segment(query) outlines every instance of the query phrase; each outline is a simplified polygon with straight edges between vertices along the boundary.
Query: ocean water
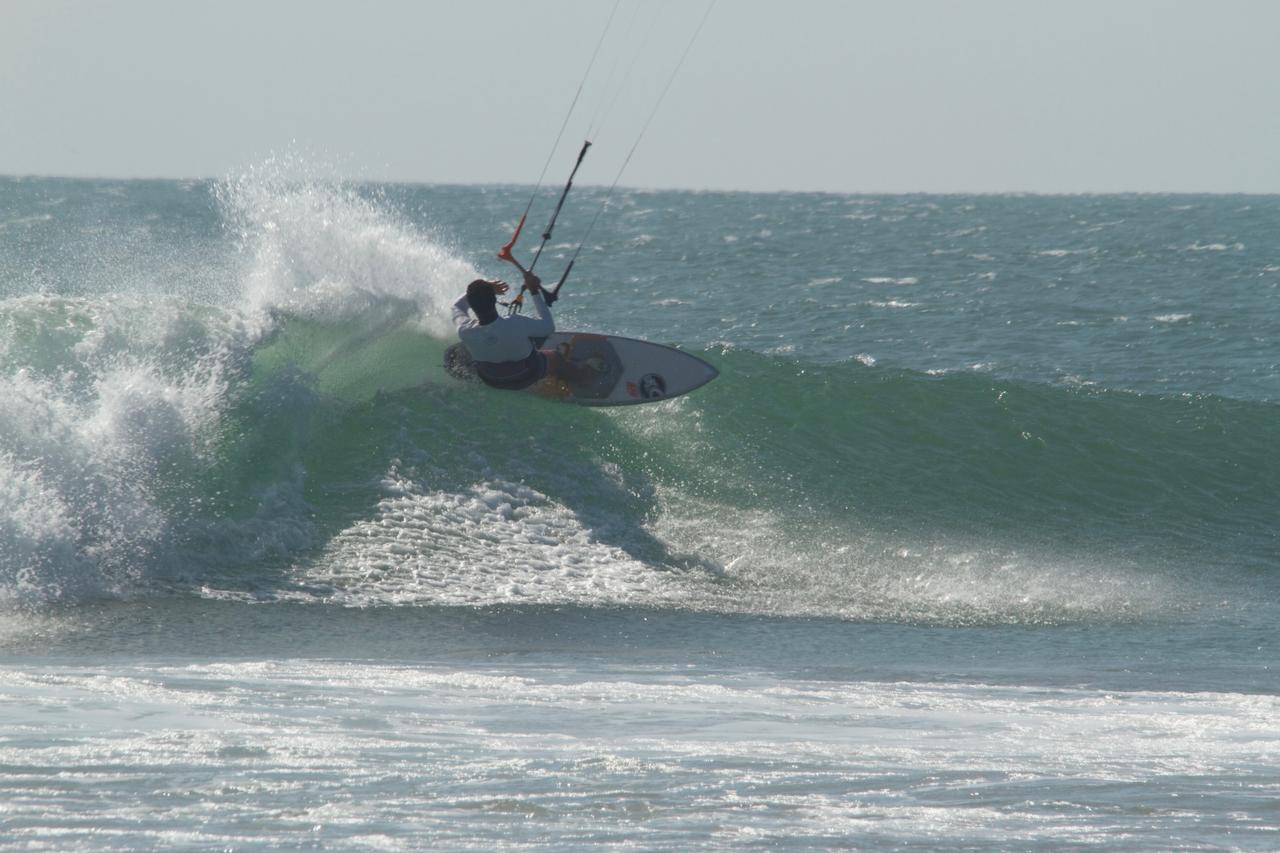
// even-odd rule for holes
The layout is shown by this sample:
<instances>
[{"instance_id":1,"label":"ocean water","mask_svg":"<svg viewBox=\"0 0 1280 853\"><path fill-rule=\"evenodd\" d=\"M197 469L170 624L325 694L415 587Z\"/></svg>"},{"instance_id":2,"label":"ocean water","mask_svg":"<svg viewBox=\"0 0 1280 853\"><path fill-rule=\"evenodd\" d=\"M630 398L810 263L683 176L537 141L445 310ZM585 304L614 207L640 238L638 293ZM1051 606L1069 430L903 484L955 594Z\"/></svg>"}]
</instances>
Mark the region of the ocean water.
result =
<instances>
[{"instance_id":1,"label":"ocean water","mask_svg":"<svg viewBox=\"0 0 1280 853\"><path fill-rule=\"evenodd\" d=\"M646 848L1273 849L1280 846L1280 460L1280 196L866 196L619 191L587 243L555 313L560 325L675 344L716 364L721 377L689 397L623 410L584 410L451 382L441 368L451 302L473 276L505 273L494 257L528 198L529 187L347 185L274 161L221 181L154 182L0 178L0 849L343 849ZM557 276L604 194L578 187L537 269ZM527 258L556 193L545 192L517 254Z\"/></svg>"}]
</instances>

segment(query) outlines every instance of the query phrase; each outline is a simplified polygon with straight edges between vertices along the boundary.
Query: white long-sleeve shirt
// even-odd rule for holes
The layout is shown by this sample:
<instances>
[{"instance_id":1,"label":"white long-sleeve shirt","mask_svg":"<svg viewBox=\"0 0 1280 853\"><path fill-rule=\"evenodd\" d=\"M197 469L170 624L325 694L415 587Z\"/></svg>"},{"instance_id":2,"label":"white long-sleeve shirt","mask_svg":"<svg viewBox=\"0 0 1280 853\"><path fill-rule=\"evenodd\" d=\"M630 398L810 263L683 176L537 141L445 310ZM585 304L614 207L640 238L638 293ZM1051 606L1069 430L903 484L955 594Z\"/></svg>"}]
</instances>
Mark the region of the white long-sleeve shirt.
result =
<instances>
[{"instance_id":1,"label":"white long-sleeve shirt","mask_svg":"<svg viewBox=\"0 0 1280 853\"><path fill-rule=\"evenodd\" d=\"M532 291L531 300L535 316L511 315L481 326L471 314L465 294L453 304L452 312L459 338L475 361L495 363L520 361L530 356L534 348L531 338L547 337L555 331L554 321L541 293Z\"/></svg>"}]
</instances>

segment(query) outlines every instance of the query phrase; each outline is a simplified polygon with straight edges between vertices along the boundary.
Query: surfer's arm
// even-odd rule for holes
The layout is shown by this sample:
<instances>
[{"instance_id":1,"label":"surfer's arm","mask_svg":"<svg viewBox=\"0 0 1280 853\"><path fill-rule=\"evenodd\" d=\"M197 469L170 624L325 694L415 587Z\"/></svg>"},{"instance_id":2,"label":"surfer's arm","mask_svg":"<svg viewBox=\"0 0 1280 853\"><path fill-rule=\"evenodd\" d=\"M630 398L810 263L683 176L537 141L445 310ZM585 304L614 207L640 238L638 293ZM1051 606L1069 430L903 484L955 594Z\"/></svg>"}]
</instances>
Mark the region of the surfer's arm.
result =
<instances>
[{"instance_id":1,"label":"surfer's arm","mask_svg":"<svg viewBox=\"0 0 1280 853\"><path fill-rule=\"evenodd\" d=\"M455 326L459 328L471 321L467 297L464 293L452 306L452 315Z\"/></svg>"},{"instance_id":2,"label":"surfer's arm","mask_svg":"<svg viewBox=\"0 0 1280 853\"><path fill-rule=\"evenodd\" d=\"M555 324L549 308L546 304L542 290L531 290L531 301L533 308L534 317L525 318L532 324L537 324L537 328L529 333L531 337L551 335L555 330Z\"/></svg>"}]
</instances>

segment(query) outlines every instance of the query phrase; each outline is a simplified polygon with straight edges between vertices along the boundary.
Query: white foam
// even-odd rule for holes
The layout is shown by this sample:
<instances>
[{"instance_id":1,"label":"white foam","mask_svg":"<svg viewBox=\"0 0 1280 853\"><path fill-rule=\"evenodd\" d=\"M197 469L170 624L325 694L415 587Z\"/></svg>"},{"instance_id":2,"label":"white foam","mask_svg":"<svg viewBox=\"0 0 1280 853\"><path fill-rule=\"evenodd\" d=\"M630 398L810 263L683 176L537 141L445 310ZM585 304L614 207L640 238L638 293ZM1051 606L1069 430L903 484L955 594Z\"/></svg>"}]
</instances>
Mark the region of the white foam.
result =
<instances>
[{"instance_id":1,"label":"white foam","mask_svg":"<svg viewBox=\"0 0 1280 853\"><path fill-rule=\"evenodd\" d=\"M427 491L392 469L382 485L387 493L368 520L360 520L334 538L315 562L299 568L299 578L309 590L323 585L326 600L349 605L400 604L490 605L499 603L658 604L679 602L681 591L675 573L644 565L619 548L596 539L571 510L527 486L496 479L480 481L462 492Z\"/></svg>"},{"instance_id":2,"label":"white foam","mask_svg":"<svg viewBox=\"0 0 1280 853\"><path fill-rule=\"evenodd\" d=\"M986 231L989 226L983 225L978 226L966 227L949 232L945 236L949 238L961 238L980 234ZM933 253L942 253L937 250ZM960 250L950 250L953 251L962 251Z\"/></svg>"},{"instance_id":3,"label":"white foam","mask_svg":"<svg viewBox=\"0 0 1280 853\"><path fill-rule=\"evenodd\" d=\"M47 599L90 594L117 594L136 584L171 526L171 515L159 494L183 486L173 478L199 469L213 445L227 401L227 385L255 332L230 313L210 311L197 321L186 302L156 297L123 296L94 300L29 297L5 302L2 311L36 331L25 343L37 354L6 352L7 357L32 360L38 367L10 363L0 374L0 467L8 484L0 493L0 596L12 599Z\"/></svg>"},{"instance_id":4,"label":"white foam","mask_svg":"<svg viewBox=\"0 0 1280 853\"><path fill-rule=\"evenodd\" d=\"M0 722L17 735L0 741L1 784L12 843L40 849L306 846L488 849L519 844L575 847L590 841L645 848L725 847L752 841L822 847L864 844L872 836L894 847L1064 847L1088 845L1167 846L1170 836L1195 844L1229 836L1245 847L1266 847L1274 833L1258 813L1275 789L1277 697L1225 692L1127 691L959 682L890 682L792 677L716 666L546 666L507 658L485 663L438 664L305 660L110 666L104 671L53 665L0 668Z\"/></svg>"},{"instance_id":5,"label":"white foam","mask_svg":"<svg viewBox=\"0 0 1280 853\"><path fill-rule=\"evenodd\" d=\"M1198 242L1194 242L1184 247L1185 250L1195 252L1207 252L1242 251L1245 247L1244 243L1237 242L1229 245L1224 243L1214 243L1202 244Z\"/></svg>"},{"instance_id":6,"label":"white foam","mask_svg":"<svg viewBox=\"0 0 1280 853\"><path fill-rule=\"evenodd\" d=\"M1058 258L1076 255L1092 255L1097 253L1097 247L1090 247L1083 249L1052 249L1039 251L1034 253L1037 256Z\"/></svg>"},{"instance_id":7,"label":"white foam","mask_svg":"<svg viewBox=\"0 0 1280 853\"><path fill-rule=\"evenodd\" d=\"M162 582L174 567L197 573L203 565L293 549L309 542L311 531L298 477L287 472L256 495L230 496L251 503L235 520L202 510L204 478L215 458L228 412L244 386L256 347L285 317L337 322L369 336L409 323L441 338L451 335L447 307L477 273L439 239L408 224L392 210L349 187L320 179L295 160L271 161L229 179L214 189L227 226L242 248L243 267L204 288L189 287L180 299L160 295L172 277L172 259L162 259L164 273L106 262L93 269L108 296L77 299L32 296L0 302L0 311L24 332L0 339L0 471L6 480L0 499L0 598L28 600L124 594ZM217 303L192 304L191 291L213 296Z\"/></svg>"}]
</instances>

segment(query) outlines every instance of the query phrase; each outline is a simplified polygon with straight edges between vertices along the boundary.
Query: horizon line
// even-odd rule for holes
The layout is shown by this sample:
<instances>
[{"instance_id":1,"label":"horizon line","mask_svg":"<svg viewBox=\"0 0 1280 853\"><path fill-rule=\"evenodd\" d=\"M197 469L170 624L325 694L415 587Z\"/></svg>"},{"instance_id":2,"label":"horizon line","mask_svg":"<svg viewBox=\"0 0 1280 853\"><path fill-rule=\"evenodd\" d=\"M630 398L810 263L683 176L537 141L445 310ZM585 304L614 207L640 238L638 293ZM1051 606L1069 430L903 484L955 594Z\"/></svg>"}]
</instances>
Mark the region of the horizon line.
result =
<instances>
[{"instance_id":1,"label":"horizon line","mask_svg":"<svg viewBox=\"0 0 1280 853\"><path fill-rule=\"evenodd\" d=\"M753 189L714 187L620 185L615 189L634 192L671 192L776 195L893 196L1258 196L1278 196L1280 190L1210 190L1092 189L1070 190L1020 189L957 189L939 190L917 189ZM234 178L234 172L218 176L120 175L93 173L18 173L0 172L0 179L16 181L27 180L50 180L118 182L203 182L214 183ZM319 179L335 183L435 187L463 187L529 189L535 187L534 183L505 181L463 181L332 176ZM574 183L578 189L609 190L608 184Z\"/></svg>"}]
</instances>

